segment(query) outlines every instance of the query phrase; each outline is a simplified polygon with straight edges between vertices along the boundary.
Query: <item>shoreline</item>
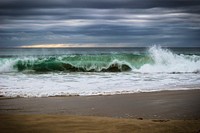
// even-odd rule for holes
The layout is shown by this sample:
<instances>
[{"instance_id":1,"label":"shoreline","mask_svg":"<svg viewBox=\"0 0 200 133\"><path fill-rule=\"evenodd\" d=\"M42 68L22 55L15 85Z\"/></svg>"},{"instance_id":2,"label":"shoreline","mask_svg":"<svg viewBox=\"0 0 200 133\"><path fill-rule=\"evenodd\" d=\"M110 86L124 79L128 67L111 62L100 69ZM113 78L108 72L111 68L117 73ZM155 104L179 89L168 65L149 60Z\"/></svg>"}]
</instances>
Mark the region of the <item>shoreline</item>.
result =
<instances>
[{"instance_id":1,"label":"shoreline","mask_svg":"<svg viewBox=\"0 0 200 133\"><path fill-rule=\"evenodd\" d=\"M195 89L193 90L180 90L166 91L146 92L127 94L106 95L90 96L69 96L65 97L61 96L53 97L45 97L23 98L16 98L0 97L0 114L48 114L53 115L57 114L66 115L94 116L106 117L121 118L129 118L160 119L200 119L200 104L199 106L200 98L200 89Z\"/></svg>"},{"instance_id":2,"label":"shoreline","mask_svg":"<svg viewBox=\"0 0 200 133\"><path fill-rule=\"evenodd\" d=\"M161 90L145 91L140 91L136 92L130 91L117 91L113 93L114 92L110 93L112 92L106 92L102 94L93 94L81 95L74 93L76 94L57 95L49 96L8 96L0 95L0 100L3 99L8 99L23 98L45 98L60 97L92 97L105 96L109 96L124 95L130 95L144 93L155 93L177 91L191 91L200 90L200 88L196 86L195 87L193 86L189 86L191 87L183 88L185 87L177 88L172 90L172 89Z\"/></svg>"}]
</instances>

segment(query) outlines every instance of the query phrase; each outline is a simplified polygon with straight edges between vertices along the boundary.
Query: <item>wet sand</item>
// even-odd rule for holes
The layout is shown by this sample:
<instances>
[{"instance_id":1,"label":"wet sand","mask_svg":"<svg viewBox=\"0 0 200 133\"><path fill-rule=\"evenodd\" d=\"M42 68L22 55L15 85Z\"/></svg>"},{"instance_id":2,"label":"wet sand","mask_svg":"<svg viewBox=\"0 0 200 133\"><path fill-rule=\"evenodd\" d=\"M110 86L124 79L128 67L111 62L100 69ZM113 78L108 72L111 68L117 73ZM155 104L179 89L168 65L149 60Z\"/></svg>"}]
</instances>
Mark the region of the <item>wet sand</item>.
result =
<instances>
[{"instance_id":1,"label":"wet sand","mask_svg":"<svg viewBox=\"0 0 200 133\"><path fill-rule=\"evenodd\" d=\"M193 132L197 133L200 132L200 90L187 90L183 91L167 91L159 92L141 93L121 95L103 96L83 96L61 97L35 98L10 98L0 97L0 127L1 131L10 132L13 130L20 132L27 132L30 128L34 131L50 132L65 131L90 132L137 132L188 132ZM55 128L50 126L55 124ZM20 130L16 130L18 126Z\"/></svg>"},{"instance_id":2,"label":"wet sand","mask_svg":"<svg viewBox=\"0 0 200 133\"><path fill-rule=\"evenodd\" d=\"M122 95L100 96L82 96L60 97L36 98L0 98L0 114L56 114L75 115L98 116L112 117L121 118L138 118L153 119L157 118L168 119L195 119L200 118L200 90L186 90L184 91L164 91L160 92L140 93Z\"/></svg>"}]
</instances>

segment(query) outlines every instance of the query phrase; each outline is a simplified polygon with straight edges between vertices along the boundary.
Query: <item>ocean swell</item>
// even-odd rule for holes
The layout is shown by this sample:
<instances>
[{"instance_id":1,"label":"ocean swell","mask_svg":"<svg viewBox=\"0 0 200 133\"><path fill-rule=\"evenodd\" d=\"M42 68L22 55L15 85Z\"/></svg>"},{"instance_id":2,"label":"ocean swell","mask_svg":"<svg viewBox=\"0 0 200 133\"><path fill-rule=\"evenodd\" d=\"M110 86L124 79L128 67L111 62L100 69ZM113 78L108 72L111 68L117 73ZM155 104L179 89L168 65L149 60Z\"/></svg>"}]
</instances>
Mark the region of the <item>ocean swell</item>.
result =
<instances>
[{"instance_id":1,"label":"ocean swell","mask_svg":"<svg viewBox=\"0 0 200 133\"><path fill-rule=\"evenodd\" d=\"M140 54L127 54L123 53L101 54L85 54L81 55L81 54L74 55L50 56L38 57L36 56L32 57L0 58L0 73L9 72L20 72L24 71L43 72L54 72L58 71L69 72L120 72L129 71L143 73L198 73L200 70L200 56L196 55L191 55L177 54L167 49L163 49L156 46L149 48L146 53Z\"/></svg>"}]
</instances>

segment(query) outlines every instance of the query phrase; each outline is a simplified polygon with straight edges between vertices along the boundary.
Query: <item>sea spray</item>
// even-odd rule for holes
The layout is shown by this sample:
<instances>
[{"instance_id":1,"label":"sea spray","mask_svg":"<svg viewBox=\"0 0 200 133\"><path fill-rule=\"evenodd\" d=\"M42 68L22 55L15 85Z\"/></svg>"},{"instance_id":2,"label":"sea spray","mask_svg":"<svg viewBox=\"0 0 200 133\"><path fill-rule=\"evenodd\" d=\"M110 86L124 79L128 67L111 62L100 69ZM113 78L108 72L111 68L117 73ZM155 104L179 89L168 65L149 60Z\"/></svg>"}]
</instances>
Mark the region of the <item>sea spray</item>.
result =
<instances>
[{"instance_id":1,"label":"sea spray","mask_svg":"<svg viewBox=\"0 0 200 133\"><path fill-rule=\"evenodd\" d=\"M162 49L162 48L157 46L153 46L148 50L149 56L153 59L154 63L152 64L145 64L140 68L137 70L135 70L139 72L152 73L158 72L167 73L192 73L199 72L200 70L200 56L188 55L182 55L184 54L179 55L174 53L167 49Z\"/></svg>"}]
</instances>

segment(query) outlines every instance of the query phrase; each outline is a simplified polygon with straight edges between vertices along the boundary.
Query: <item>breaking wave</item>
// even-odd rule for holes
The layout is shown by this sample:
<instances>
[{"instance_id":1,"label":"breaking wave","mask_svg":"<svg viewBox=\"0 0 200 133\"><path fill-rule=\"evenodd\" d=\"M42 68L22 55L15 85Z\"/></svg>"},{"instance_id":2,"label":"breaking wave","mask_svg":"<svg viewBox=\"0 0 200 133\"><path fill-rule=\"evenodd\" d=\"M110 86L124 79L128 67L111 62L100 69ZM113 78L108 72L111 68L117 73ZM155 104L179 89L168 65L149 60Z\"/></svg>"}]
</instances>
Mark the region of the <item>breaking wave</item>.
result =
<instances>
[{"instance_id":1,"label":"breaking wave","mask_svg":"<svg viewBox=\"0 0 200 133\"><path fill-rule=\"evenodd\" d=\"M153 47L149 48L145 54L128 54L124 53L100 54L81 54L53 56L37 57L38 56L30 57L21 57L15 58L11 57L7 58L0 58L0 73L9 72L19 72L23 71L44 72L54 72L58 71L69 72L121 72L128 71L144 73L159 73L157 72L166 73L196 73L200 72L200 56L196 55L192 55L176 54L171 51L167 49L163 49L154 45Z\"/></svg>"}]
</instances>

